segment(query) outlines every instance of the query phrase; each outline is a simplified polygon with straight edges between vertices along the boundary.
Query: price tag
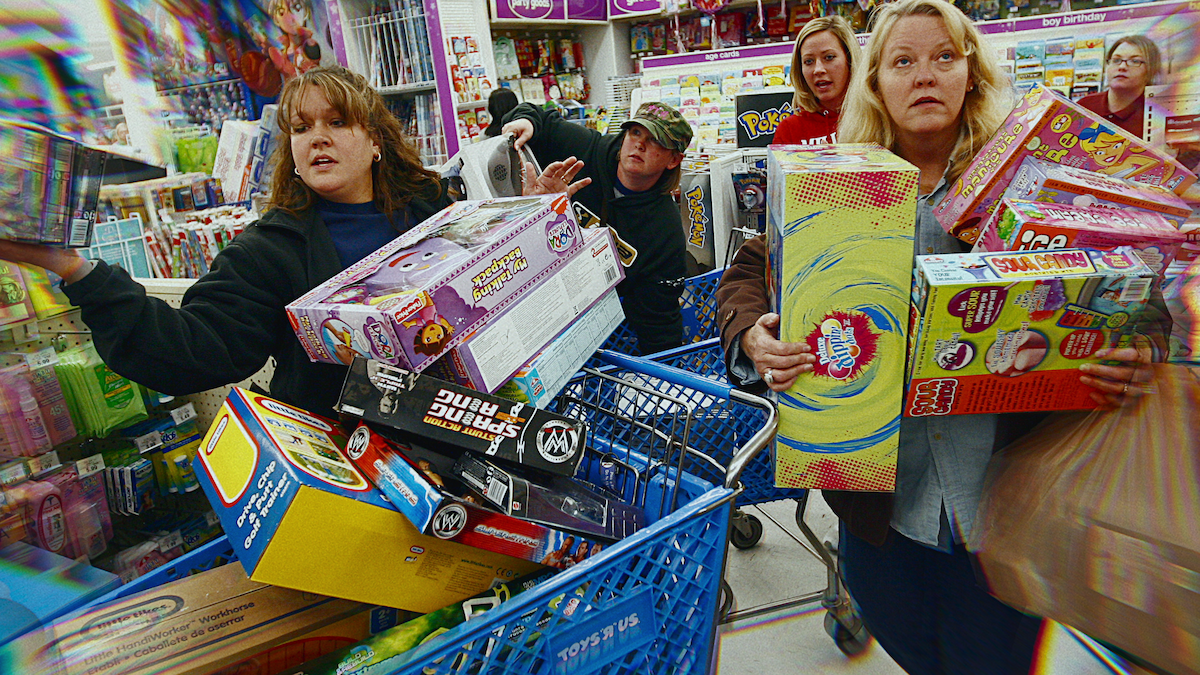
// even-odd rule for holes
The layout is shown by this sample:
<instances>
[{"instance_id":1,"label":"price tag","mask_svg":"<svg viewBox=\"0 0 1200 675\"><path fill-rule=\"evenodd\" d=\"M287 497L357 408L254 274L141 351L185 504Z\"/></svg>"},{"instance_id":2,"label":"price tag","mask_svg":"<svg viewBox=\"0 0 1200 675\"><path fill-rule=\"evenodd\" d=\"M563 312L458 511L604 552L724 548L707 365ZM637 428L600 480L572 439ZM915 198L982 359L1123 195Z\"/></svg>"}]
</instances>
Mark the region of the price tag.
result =
<instances>
[{"instance_id":1,"label":"price tag","mask_svg":"<svg viewBox=\"0 0 1200 675\"><path fill-rule=\"evenodd\" d=\"M189 402L185 405L175 409L171 412L171 416L176 425L180 425L188 421L196 418L196 414L194 404Z\"/></svg>"},{"instance_id":2,"label":"price tag","mask_svg":"<svg viewBox=\"0 0 1200 675\"><path fill-rule=\"evenodd\" d=\"M28 476L28 471L25 462L20 462L8 466L0 470L0 483L7 486L15 484Z\"/></svg>"},{"instance_id":3,"label":"price tag","mask_svg":"<svg viewBox=\"0 0 1200 675\"><path fill-rule=\"evenodd\" d=\"M52 451L39 456L27 460L29 473L35 476L61 466L61 464L56 451Z\"/></svg>"},{"instance_id":4,"label":"price tag","mask_svg":"<svg viewBox=\"0 0 1200 675\"><path fill-rule=\"evenodd\" d=\"M154 431L134 439L134 443L140 454L161 446L162 442L161 432Z\"/></svg>"},{"instance_id":5,"label":"price tag","mask_svg":"<svg viewBox=\"0 0 1200 675\"><path fill-rule=\"evenodd\" d=\"M76 469L80 478L86 477L104 470L105 466L103 457L100 453L76 462Z\"/></svg>"},{"instance_id":6,"label":"price tag","mask_svg":"<svg viewBox=\"0 0 1200 675\"><path fill-rule=\"evenodd\" d=\"M173 549L181 547L183 543L182 535L180 530L177 530L160 539L159 548L160 552L167 553Z\"/></svg>"},{"instance_id":7,"label":"price tag","mask_svg":"<svg viewBox=\"0 0 1200 675\"><path fill-rule=\"evenodd\" d=\"M59 361L57 353L53 347L48 347L38 351L24 355L28 366L32 370L36 370L40 368L56 364Z\"/></svg>"}]
</instances>

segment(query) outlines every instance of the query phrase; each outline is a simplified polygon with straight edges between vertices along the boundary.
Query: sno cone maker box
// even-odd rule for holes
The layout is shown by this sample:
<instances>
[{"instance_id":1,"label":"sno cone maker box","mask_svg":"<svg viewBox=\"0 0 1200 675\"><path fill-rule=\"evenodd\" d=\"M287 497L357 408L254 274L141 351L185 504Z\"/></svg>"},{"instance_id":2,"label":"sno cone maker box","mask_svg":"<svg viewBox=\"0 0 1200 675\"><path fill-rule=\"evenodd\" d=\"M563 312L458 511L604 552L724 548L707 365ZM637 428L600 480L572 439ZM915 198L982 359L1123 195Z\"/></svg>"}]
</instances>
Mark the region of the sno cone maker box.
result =
<instances>
[{"instance_id":1,"label":"sno cone maker box","mask_svg":"<svg viewBox=\"0 0 1200 675\"><path fill-rule=\"evenodd\" d=\"M1024 158L1031 157L1163 187L1181 195L1196 181L1196 176L1170 156L1055 92L1039 85L1026 92L1004 123L951 188L949 193L934 209L935 217L947 232L969 243L975 242L983 225L998 206L1001 196L1013 181Z\"/></svg>"},{"instance_id":2,"label":"sno cone maker box","mask_svg":"<svg viewBox=\"0 0 1200 675\"><path fill-rule=\"evenodd\" d=\"M1085 249L1035 252L973 253L918 257L913 286L914 331L910 361L912 371L905 407L905 416L921 416L1086 409L1096 407L1089 393L1095 390L1079 382L1081 364L1100 362L1094 355L1103 348L1126 344L1150 295L1156 277L1133 250L1125 248L1107 252Z\"/></svg>"},{"instance_id":3,"label":"sno cone maker box","mask_svg":"<svg viewBox=\"0 0 1200 675\"><path fill-rule=\"evenodd\" d=\"M253 581L419 612L429 612L484 590L496 579L510 579L538 568L530 562L423 535L368 482L343 453L345 437L335 423L259 395L235 388L214 420L194 462L195 472L246 572Z\"/></svg>"},{"instance_id":4,"label":"sno cone maker box","mask_svg":"<svg viewBox=\"0 0 1200 675\"><path fill-rule=\"evenodd\" d=\"M780 423L775 445L776 485L782 487L887 491L894 489L900 413L903 401L904 366L918 176L918 169L878 146L845 144L769 152L768 249L767 285L773 308L781 315L780 340L810 344L819 359L812 374L802 375L791 389L778 396Z\"/></svg>"},{"instance_id":5,"label":"sno cone maker box","mask_svg":"<svg viewBox=\"0 0 1200 675\"><path fill-rule=\"evenodd\" d=\"M521 296L559 269L584 244L567 197L558 195L457 202L341 272L286 306L290 323L312 361L349 364L355 355L420 371L513 304Z\"/></svg>"}]
</instances>

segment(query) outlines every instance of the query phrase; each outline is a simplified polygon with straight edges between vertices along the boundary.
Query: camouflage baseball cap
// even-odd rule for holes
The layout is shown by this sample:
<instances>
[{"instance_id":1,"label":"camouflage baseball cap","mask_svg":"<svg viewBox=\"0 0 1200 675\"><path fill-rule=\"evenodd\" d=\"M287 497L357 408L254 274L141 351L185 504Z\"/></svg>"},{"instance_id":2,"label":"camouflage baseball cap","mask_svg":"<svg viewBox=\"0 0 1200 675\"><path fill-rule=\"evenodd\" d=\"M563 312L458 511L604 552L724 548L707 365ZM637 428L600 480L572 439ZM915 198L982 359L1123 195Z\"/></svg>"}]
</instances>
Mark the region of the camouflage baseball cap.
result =
<instances>
[{"instance_id":1,"label":"camouflage baseball cap","mask_svg":"<svg viewBox=\"0 0 1200 675\"><path fill-rule=\"evenodd\" d=\"M681 114L674 108L665 104L654 102L642 104L632 118L622 124L620 128L625 129L634 124L639 124L648 130L656 141L668 149L684 153L690 143L693 134L691 126Z\"/></svg>"}]
</instances>

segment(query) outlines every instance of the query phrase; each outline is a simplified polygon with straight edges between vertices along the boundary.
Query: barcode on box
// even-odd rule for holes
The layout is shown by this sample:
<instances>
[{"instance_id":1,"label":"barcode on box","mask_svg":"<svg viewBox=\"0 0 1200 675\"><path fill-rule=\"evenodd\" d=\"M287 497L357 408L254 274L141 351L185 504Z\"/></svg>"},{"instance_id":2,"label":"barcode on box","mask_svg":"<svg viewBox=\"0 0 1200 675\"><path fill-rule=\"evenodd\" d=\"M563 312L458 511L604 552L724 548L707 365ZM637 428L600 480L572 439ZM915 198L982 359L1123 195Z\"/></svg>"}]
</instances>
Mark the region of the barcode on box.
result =
<instances>
[{"instance_id":1,"label":"barcode on box","mask_svg":"<svg viewBox=\"0 0 1200 675\"><path fill-rule=\"evenodd\" d=\"M507 485L501 481L493 478L489 480L486 495L487 499L492 502L498 504L503 504L507 491Z\"/></svg>"},{"instance_id":2,"label":"barcode on box","mask_svg":"<svg viewBox=\"0 0 1200 675\"><path fill-rule=\"evenodd\" d=\"M606 282L610 283L616 278L617 274L616 270L613 268L608 268L605 272Z\"/></svg>"},{"instance_id":3,"label":"barcode on box","mask_svg":"<svg viewBox=\"0 0 1200 675\"><path fill-rule=\"evenodd\" d=\"M1139 302L1144 301L1149 295L1154 278L1131 278L1127 282L1119 297L1119 303Z\"/></svg>"}]
</instances>

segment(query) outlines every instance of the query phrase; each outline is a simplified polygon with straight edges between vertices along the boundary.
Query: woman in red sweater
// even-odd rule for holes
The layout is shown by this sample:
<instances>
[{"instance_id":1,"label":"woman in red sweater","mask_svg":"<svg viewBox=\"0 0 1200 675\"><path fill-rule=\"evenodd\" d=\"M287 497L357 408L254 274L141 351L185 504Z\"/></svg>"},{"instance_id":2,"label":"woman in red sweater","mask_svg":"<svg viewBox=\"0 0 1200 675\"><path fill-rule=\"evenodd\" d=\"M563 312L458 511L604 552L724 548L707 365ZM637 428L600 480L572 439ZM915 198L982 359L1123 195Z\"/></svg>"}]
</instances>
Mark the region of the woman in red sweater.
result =
<instances>
[{"instance_id":1,"label":"woman in red sweater","mask_svg":"<svg viewBox=\"0 0 1200 675\"><path fill-rule=\"evenodd\" d=\"M838 118L851 75L853 64L859 53L859 45L849 24L844 18L834 15L814 19L805 24L797 39L791 66L791 77L795 93L793 101L793 115L783 120L776 129L773 144L815 144L835 142Z\"/></svg>"}]
</instances>

